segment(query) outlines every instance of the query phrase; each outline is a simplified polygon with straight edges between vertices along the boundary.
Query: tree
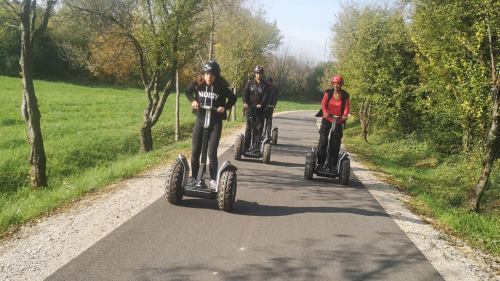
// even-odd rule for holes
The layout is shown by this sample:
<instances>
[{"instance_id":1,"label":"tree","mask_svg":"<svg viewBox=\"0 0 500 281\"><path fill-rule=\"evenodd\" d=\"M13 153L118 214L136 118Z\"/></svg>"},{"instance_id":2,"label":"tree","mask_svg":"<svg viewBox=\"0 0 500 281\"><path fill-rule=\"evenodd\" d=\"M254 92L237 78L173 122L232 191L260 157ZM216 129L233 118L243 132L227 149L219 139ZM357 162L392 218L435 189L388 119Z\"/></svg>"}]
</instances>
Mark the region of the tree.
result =
<instances>
[{"instance_id":1,"label":"tree","mask_svg":"<svg viewBox=\"0 0 500 281\"><path fill-rule=\"evenodd\" d=\"M448 134L462 135L463 155L476 155L475 159L481 159L475 165L481 165L482 173L474 187L470 187L466 209L477 213L482 195L487 185L494 161L498 158L498 146L499 90L500 86L498 68L499 58L500 16L498 12L500 5L498 1L485 0L473 1L416 1L409 1L413 9L412 26L413 37L419 48L419 66L425 78L425 86L433 101L430 105L436 116L449 119L449 123L457 125L446 127ZM437 112L445 112L450 118L443 114L439 116Z\"/></svg>"},{"instance_id":2,"label":"tree","mask_svg":"<svg viewBox=\"0 0 500 281\"><path fill-rule=\"evenodd\" d=\"M52 10L57 1L56 0L46 1L42 19L38 18L38 12L42 11L36 0L34 1L11 1L3 0L3 6L10 8L10 12L11 18L19 22L19 27L21 34L21 56L20 63L22 71L23 96L22 109L22 115L28 127L27 135L31 150L29 161L31 165L30 179L33 188L37 188L47 186L46 161L46 157L40 123L41 115L39 109L33 81L33 64L35 44L35 38L39 36L47 27Z\"/></svg>"},{"instance_id":3,"label":"tree","mask_svg":"<svg viewBox=\"0 0 500 281\"><path fill-rule=\"evenodd\" d=\"M401 11L395 8L372 6L361 6L353 4L343 6L343 10L338 15L338 19L332 27L332 54L336 60L335 67L339 74L344 76L345 86L351 95L351 113L356 116L359 111L363 127L363 135L366 136L368 126L372 119L366 113L373 113L379 125L397 132L410 133L418 129L420 111L415 105L415 101L419 99L414 89L418 83L417 67L414 61L415 55L415 47L410 39L409 32Z\"/></svg>"},{"instance_id":4,"label":"tree","mask_svg":"<svg viewBox=\"0 0 500 281\"><path fill-rule=\"evenodd\" d=\"M290 86L287 82L289 81L291 74L294 70L296 60L291 50L291 46L288 44L282 45L279 49L269 55L267 67L267 72L273 79L273 83L280 89L280 93L283 95L288 92Z\"/></svg>"},{"instance_id":5,"label":"tree","mask_svg":"<svg viewBox=\"0 0 500 281\"><path fill-rule=\"evenodd\" d=\"M173 87L176 72L193 53L193 47L199 34L196 28L196 15L200 10L200 0L105 0L101 1L95 0L82 1L78 0L66 0L67 5L76 12L83 15L81 19L81 24L86 24L98 34L113 36L125 39L134 46L137 58L137 65L148 103L145 109L143 121L140 132L141 146L141 152L148 152L153 149L152 128L157 122L162 113L166 101Z\"/></svg>"},{"instance_id":6,"label":"tree","mask_svg":"<svg viewBox=\"0 0 500 281\"><path fill-rule=\"evenodd\" d=\"M282 37L276 23L270 23L265 20L265 12L261 10L254 12L241 7L237 10L233 10L229 13L225 13L219 25L220 31L216 33L217 44L215 46L215 55L222 67L222 72L232 86L235 94L240 92L250 77L256 64L265 65L265 55L279 46ZM235 113L235 107L231 112Z\"/></svg>"}]
</instances>

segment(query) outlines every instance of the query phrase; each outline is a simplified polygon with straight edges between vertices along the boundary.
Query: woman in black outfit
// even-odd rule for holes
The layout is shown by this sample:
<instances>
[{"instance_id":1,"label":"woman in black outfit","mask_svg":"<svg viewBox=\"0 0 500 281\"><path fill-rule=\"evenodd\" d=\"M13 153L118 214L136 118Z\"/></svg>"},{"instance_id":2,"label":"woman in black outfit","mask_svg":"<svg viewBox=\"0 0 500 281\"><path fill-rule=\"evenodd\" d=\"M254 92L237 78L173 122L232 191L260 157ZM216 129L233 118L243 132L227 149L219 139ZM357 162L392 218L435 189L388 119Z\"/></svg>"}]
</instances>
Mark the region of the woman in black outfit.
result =
<instances>
[{"instance_id":1,"label":"woman in black outfit","mask_svg":"<svg viewBox=\"0 0 500 281\"><path fill-rule=\"evenodd\" d=\"M204 119L205 117L205 110L200 110L199 105L201 104L217 108L216 112L213 111L210 122L208 136L209 140L208 147L208 156L210 161L209 168L211 179L209 185L210 189L215 189L218 168L217 151L221 135L222 127L222 121L227 118L226 110L231 108L236 102L237 98L228 87L228 82L220 74L220 65L214 61L207 61L202 68L202 73L190 84L185 88L185 95L192 104L193 113L197 115L193 131L191 163L191 171L192 177L189 184L193 183L198 173L200 164L200 156L202 148Z\"/></svg>"}]
</instances>

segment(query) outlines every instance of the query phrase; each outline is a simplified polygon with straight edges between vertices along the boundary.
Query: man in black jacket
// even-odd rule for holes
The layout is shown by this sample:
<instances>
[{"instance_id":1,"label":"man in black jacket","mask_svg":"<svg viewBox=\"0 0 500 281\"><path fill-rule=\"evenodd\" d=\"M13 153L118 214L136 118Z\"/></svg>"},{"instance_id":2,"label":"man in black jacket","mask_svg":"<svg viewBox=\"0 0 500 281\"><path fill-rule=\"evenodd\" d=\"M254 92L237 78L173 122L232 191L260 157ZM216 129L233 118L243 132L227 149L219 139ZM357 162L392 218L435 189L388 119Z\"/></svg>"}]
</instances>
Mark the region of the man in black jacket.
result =
<instances>
[{"instance_id":1,"label":"man in black jacket","mask_svg":"<svg viewBox=\"0 0 500 281\"><path fill-rule=\"evenodd\" d=\"M245 110L246 121L245 140L244 149L248 150L250 146L251 136L250 130L251 130L250 118L254 116L256 124L256 129L254 132L254 139L256 147L260 147L260 136L262 135L264 116L264 110L268 101L269 91L269 85L264 80L264 69L261 65L257 65L254 70L255 78L247 82L242 96ZM255 105L255 108L251 107Z\"/></svg>"}]
</instances>

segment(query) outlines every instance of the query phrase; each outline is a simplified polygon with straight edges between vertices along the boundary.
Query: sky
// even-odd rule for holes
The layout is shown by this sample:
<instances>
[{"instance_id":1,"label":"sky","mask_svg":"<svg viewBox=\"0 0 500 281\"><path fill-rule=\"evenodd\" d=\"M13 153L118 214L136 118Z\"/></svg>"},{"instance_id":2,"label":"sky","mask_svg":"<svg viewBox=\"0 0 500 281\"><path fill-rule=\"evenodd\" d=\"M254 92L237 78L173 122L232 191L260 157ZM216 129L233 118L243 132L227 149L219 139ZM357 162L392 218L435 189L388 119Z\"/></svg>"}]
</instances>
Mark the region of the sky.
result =
<instances>
[{"instance_id":1,"label":"sky","mask_svg":"<svg viewBox=\"0 0 500 281\"><path fill-rule=\"evenodd\" d=\"M298 52L304 52L318 61L328 60L330 56L329 46L325 51L325 43L330 44L329 40L332 34L331 27L335 21L335 16L341 9L339 0L261 0L260 2L266 9L267 18L270 22L277 21L277 25L284 37L283 42L290 45L293 51Z\"/></svg>"}]
</instances>

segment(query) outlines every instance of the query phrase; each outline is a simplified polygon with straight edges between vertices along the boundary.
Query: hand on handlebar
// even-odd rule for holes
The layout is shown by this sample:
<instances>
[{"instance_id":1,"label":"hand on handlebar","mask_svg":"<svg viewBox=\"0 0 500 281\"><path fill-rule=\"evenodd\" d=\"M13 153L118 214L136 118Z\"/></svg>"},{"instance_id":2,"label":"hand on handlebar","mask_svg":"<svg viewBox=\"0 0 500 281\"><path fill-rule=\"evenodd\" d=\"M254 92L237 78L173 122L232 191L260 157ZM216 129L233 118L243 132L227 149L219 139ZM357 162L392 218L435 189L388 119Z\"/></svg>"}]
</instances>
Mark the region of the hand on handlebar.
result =
<instances>
[{"instance_id":1,"label":"hand on handlebar","mask_svg":"<svg viewBox=\"0 0 500 281\"><path fill-rule=\"evenodd\" d=\"M247 103L244 103L244 108L248 108L249 107Z\"/></svg>"},{"instance_id":2,"label":"hand on handlebar","mask_svg":"<svg viewBox=\"0 0 500 281\"><path fill-rule=\"evenodd\" d=\"M342 121L346 121L348 118L348 116L342 116Z\"/></svg>"},{"instance_id":3,"label":"hand on handlebar","mask_svg":"<svg viewBox=\"0 0 500 281\"><path fill-rule=\"evenodd\" d=\"M194 110L198 110L199 109L199 105L197 101L195 99L192 103L192 107Z\"/></svg>"},{"instance_id":4,"label":"hand on handlebar","mask_svg":"<svg viewBox=\"0 0 500 281\"><path fill-rule=\"evenodd\" d=\"M223 113L226 109L223 107L221 106L217 108L217 112L219 113Z\"/></svg>"},{"instance_id":5,"label":"hand on handlebar","mask_svg":"<svg viewBox=\"0 0 500 281\"><path fill-rule=\"evenodd\" d=\"M262 107L261 104L257 104L256 108L260 109Z\"/></svg>"}]
</instances>

